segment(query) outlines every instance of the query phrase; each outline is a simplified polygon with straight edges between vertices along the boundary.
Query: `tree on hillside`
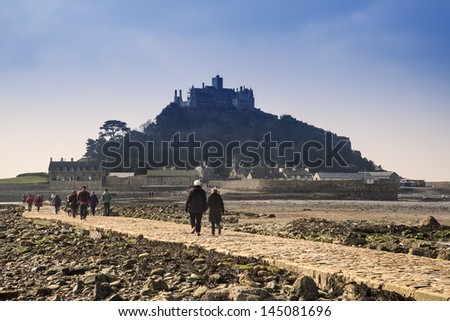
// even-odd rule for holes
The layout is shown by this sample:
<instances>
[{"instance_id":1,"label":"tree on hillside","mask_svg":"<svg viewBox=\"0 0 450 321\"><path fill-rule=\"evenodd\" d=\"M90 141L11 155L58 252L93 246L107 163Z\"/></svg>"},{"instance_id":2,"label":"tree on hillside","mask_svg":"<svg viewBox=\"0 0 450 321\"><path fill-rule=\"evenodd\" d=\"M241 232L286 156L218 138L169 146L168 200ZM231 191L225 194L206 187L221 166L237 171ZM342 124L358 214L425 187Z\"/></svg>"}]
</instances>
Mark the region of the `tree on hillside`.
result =
<instances>
[{"instance_id":1,"label":"tree on hillside","mask_svg":"<svg viewBox=\"0 0 450 321\"><path fill-rule=\"evenodd\" d=\"M93 139L88 139L86 143L86 152L84 155L88 160L93 161L99 161L102 159L102 155L101 148L103 144L106 140L100 138L95 140Z\"/></svg>"},{"instance_id":2,"label":"tree on hillside","mask_svg":"<svg viewBox=\"0 0 450 321\"><path fill-rule=\"evenodd\" d=\"M105 142L110 141L117 141L121 139L130 133L130 129L125 122L117 120L107 120L100 128L99 137L96 139L88 139L86 143L86 153L83 155L91 161L96 161L100 162L104 157L102 153L102 147Z\"/></svg>"},{"instance_id":3,"label":"tree on hillside","mask_svg":"<svg viewBox=\"0 0 450 321\"><path fill-rule=\"evenodd\" d=\"M108 120L100 127L99 138L100 139L104 139L105 141L109 141L111 140L116 141L124 137L130 132L130 128L128 127L126 123L118 120Z\"/></svg>"}]
</instances>

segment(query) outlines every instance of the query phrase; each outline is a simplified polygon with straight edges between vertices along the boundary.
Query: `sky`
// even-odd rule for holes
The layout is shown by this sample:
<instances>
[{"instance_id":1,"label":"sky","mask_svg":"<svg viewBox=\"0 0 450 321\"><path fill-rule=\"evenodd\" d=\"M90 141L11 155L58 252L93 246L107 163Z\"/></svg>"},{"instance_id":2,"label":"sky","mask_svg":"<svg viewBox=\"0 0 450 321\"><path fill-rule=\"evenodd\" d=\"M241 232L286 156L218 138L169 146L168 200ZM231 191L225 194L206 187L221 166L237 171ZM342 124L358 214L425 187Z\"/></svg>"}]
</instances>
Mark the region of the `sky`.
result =
<instances>
[{"instance_id":1,"label":"sky","mask_svg":"<svg viewBox=\"0 0 450 321\"><path fill-rule=\"evenodd\" d=\"M352 147L377 164L404 177L437 181L450 181L450 40L450 2L409 0L351 1L317 0L244 1L108 0L0 0L0 124L3 131L1 142L0 177L13 177L20 173L47 171L50 157L58 159L82 158L87 138L97 138L100 126L107 120L118 118L135 130L148 120L152 120L173 99L174 89L183 89L184 100L189 87L209 83L218 72L227 88L250 87L254 90L256 106L266 112L278 115L289 114L300 120L350 138Z\"/></svg>"}]
</instances>

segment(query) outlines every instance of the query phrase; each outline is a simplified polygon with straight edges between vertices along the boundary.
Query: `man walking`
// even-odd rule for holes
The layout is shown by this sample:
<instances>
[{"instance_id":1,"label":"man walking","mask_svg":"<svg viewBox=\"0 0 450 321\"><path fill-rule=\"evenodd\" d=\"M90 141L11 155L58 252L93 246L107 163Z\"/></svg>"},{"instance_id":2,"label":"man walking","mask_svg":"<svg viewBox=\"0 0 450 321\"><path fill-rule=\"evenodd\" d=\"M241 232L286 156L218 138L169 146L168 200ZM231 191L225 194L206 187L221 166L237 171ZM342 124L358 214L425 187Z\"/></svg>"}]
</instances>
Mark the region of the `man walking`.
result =
<instances>
[{"instance_id":1,"label":"man walking","mask_svg":"<svg viewBox=\"0 0 450 321\"><path fill-rule=\"evenodd\" d=\"M86 220L88 207L89 204L90 194L86 189L86 186L82 186L82 190L78 193L78 201L80 208L80 216L81 220Z\"/></svg>"},{"instance_id":2,"label":"man walking","mask_svg":"<svg viewBox=\"0 0 450 321\"><path fill-rule=\"evenodd\" d=\"M190 192L186 204L185 211L189 213L190 217L191 233L195 233L196 232L198 236L200 236L202 215L206 211L207 207L206 192L202 189L201 185L202 185L200 180L195 180L193 189Z\"/></svg>"},{"instance_id":3,"label":"man walking","mask_svg":"<svg viewBox=\"0 0 450 321\"><path fill-rule=\"evenodd\" d=\"M109 216L110 212L110 208L111 196L107 189L106 188L101 197L104 207L104 216Z\"/></svg>"},{"instance_id":4,"label":"man walking","mask_svg":"<svg viewBox=\"0 0 450 321\"><path fill-rule=\"evenodd\" d=\"M61 206L62 201L58 194L57 194L53 197L52 204L54 206L55 210L55 214L58 214Z\"/></svg>"}]
</instances>

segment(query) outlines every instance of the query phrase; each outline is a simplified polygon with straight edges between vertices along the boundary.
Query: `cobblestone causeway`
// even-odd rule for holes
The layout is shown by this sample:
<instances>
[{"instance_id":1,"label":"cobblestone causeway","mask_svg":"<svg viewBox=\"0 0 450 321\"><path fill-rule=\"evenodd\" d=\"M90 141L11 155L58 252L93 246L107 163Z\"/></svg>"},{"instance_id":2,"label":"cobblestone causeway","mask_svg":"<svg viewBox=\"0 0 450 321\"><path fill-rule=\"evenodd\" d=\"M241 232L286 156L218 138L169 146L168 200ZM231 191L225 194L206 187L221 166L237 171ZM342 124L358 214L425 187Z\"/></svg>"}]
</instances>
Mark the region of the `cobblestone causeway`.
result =
<instances>
[{"instance_id":1,"label":"cobblestone causeway","mask_svg":"<svg viewBox=\"0 0 450 321\"><path fill-rule=\"evenodd\" d=\"M338 276L349 282L363 283L371 287L399 293L405 296L410 296L417 300L450 300L450 261L422 257L404 254L398 254L339 245L243 233L226 230L219 236L211 236L209 228L203 227L201 236L190 234L190 226L169 222L120 217L88 216L86 221L69 217L63 212L55 216L50 207L43 207L40 212L33 211L24 215L29 218L39 218L57 220L73 224L85 229L94 229L98 227L112 230L136 236L140 234L149 239L170 242L179 242L189 245L196 245L204 248L235 255L261 258L273 265L278 267L312 276L321 288L326 288L328 282L332 276Z\"/></svg>"}]
</instances>

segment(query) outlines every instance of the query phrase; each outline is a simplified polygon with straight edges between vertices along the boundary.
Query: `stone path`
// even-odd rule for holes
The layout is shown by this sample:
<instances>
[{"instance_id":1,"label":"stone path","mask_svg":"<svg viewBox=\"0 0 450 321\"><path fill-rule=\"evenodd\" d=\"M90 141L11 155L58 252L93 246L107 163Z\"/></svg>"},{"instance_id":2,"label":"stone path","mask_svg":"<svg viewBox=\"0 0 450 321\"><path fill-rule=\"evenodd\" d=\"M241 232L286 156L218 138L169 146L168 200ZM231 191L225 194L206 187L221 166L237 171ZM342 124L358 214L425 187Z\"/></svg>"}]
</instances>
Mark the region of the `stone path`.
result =
<instances>
[{"instance_id":1,"label":"stone path","mask_svg":"<svg viewBox=\"0 0 450 321\"><path fill-rule=\"evenodd\" d=\"M410 296L417 300L443 300L450 301L450 261L364 249L331 244L250 234L225 230L222 235L213 237L210 233L209 228L204 228L201 236L191 234L189 226L175 223L143 219L119 217L88 216L87 221L82 221L78 218L73 219L63 212L55 216L50 207L43 207L40 212L33 211L25 213L25 217L59 220L73 224L85 229L103 228L125 233L136 236L140 234L149 239L171 242L179 242L189 245L195 245L225 253L241 256L262 258L269 263L278 267L312 276L321 288L325 288L331 277L338 276L349 282L363 283L370 287L398 293L405 296Z\"/></svg>"}]
</instances>

